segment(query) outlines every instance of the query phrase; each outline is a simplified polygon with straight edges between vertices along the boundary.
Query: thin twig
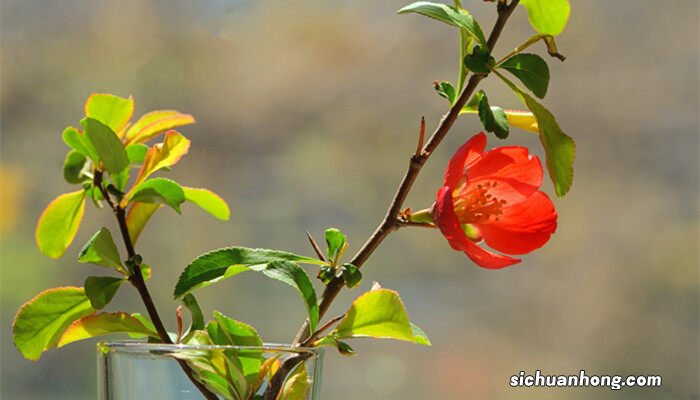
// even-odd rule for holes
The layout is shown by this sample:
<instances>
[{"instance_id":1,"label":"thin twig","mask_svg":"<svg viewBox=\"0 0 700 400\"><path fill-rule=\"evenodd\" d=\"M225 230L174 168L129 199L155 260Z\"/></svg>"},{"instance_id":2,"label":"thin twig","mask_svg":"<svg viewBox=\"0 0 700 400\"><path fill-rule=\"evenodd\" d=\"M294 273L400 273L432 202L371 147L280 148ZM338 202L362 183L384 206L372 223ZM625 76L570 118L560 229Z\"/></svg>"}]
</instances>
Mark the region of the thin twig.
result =
<instances>
[{"instance_id":1,"label":"thin twig","mask_svg":"<svg viewBox=\"0 0 700 400\"><path fill-rule=\"evenodd\" d=\"M324 262L328 262L327 261L320 248L318 244L314 239L308 230L306 233L308 239L310 243L317 255L320 260Z\"/></svg>"},{"instance_id":2,"label":"thin twig","mask_svg":"<svg viewBox=\"0 0 700 400\"><path fill-rule=\"evenodd\" d=\"M422 151L424 143L426 127L425 117L421 117L421 119L419 137L415 154L416 157L419 157Z\"/></svg>"},{"instance_id":3,"label":"thin twig","mask_svg":"<svg viewBox=\"0 0 700 400\"><path fill-rule=\"evenodd\" d=\"M330 320L315 332L300 345L300 347L307 347L311 345L320 335L328 329L334 324L338 322L345 317L345 313Z\"/></svg>"}]
</instances>

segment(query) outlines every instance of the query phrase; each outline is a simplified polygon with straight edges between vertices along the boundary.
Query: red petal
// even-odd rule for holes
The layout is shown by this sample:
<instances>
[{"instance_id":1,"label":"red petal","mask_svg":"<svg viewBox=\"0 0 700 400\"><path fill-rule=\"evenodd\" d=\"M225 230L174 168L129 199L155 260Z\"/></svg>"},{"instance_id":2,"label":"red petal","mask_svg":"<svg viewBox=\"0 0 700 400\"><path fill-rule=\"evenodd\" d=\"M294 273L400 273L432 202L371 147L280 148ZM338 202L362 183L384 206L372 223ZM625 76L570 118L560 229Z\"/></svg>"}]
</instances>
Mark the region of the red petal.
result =
<instances>
[{"instance_id":1,"label":"red petal","mask_svg":"<svg viewBox=\"0 0 700 400\"><path fill-rule=\"evenodd\" d=\"M477 225L486 244L496 250L509 254L525 254L543 246L549 239L552 233L556 232L557 224L557 213L549 197L544 193L538 191L525 200L503 209L503 214L499 216L499 221L490 220Z\"/></svg>"},{"instance_id":2,"label":"red petal","mask_svg":"<svg viewBox=\"0 0 700 400\"><path fill-rule=\"evenodd\" d=\"M479 159L483 152L486 146L486 135L482 132L481 132L470 139L457 150L449 162L444 179L444 186L455 188L460 180L465 174L465 167L469 166Z\"/></svg>"},{"instance_id":3,"label":"red petal","mask_svg":"<svg viewBox=\"0 0 700 400\"><path fill-rule=\"evenodd\" d=\"M436 201L433 213L435 222L453 249L465 252L469 258L479 266L484 268L493 269L498 269L518 263L520 260L490 252L480 247L468 239L465 234L460 225L453 206L451 190L448 186L443 186L438 192Z\"/></svg>"},{"instance_id":4,"label":"red petal","mask_svg":"<svg viewBox=\"0 0 700 400\"><path fill-rule=\"evenodd\" d=\"M541 163L538 157L530 155L527 148L515 146L498 147L485 153L481 158L467 169L467 177L469 185L490 181L498 182L497 187L489 189L489 193L499 199L505 200L510 203L519 202L529 197L539 189L542 184L543 174Z\"/></svg>"}]
</instances>

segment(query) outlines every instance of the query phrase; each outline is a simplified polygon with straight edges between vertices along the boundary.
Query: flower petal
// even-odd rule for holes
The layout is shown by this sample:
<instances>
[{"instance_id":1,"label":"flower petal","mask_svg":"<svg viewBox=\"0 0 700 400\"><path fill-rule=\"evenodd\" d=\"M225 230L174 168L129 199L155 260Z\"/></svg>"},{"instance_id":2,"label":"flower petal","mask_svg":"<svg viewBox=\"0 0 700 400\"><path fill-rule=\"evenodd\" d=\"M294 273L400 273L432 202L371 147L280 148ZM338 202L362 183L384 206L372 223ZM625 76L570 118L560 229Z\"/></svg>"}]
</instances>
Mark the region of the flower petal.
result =
<instances>
[{"instance_id":1,"label":"flower petal","mask_svg":"<svg viewBox=\"0 0 700 400\"><path fill-rule=\"evenodd\" d=\"M550 199L545 193L538 191L525 200L503 209L503 214L499 216L498 222L492 219L477 225L486 244L496 250L509 254L525 254L543 246L549 239L552 233L556 232L557 224L557 213Z\"/></svg>"},{"instance_id":2,"label":"flower petal","mask_svg":"<svg viewBox=\"0 0 700 400\"><path fill-rule=\"evenodd\" d=\"M465 168L476 162L480 157L485 149L487 140L485 134L481 132L470 139L457 150L449 162L444 179L444 186L448 186L452 188L456 187L459 181L465 174Z\"/></svg>"},{"instance_id":3,"label":"flower petal","mask_svg":"<svg viewBox=\"0 0 700 400\"><path fill-rule=\"evenodd\" d=\"M461 227L454 211L451 189L447 186L443 186L438 192L436 201L433 213L435 222L453 249L464 252L472 261L482 268L497 269L509 266L520 262L520 260L490 252L480 247L468 239Z\"/></svg>"},{"instance_id":4,"label":"flower petal","mask_svg":"<svg viewBox=\"0 0 700 400\"><path fill-rule=\"evenodd\" d=\"M529 197L534 193L538 191L542 184L543 174L541 163L538 157L530 155L527 148L516 146L505 146L488 151L475 163L467 168L466 174L469 186L489 181L498 183L496 187L489 189L489 194L499 199L505 200L509 203L519 202Z\"/></svg>"}]
</instances>

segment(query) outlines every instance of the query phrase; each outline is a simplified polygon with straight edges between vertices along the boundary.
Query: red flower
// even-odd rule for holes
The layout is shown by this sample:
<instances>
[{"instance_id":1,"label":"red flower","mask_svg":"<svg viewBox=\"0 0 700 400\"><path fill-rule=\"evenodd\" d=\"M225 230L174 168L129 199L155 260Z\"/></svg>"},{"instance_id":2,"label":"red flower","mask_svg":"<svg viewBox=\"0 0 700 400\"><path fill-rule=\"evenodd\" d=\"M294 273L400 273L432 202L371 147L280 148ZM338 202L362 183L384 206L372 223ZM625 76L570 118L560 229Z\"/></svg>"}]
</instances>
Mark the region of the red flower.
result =
<instances>
[{"instance_id":1,"label":"red flower","mask_svg":"<svg viewBox=\"0 0 700 400\"><path fill-rule=\"evenodd\" d=\"M540 161L536 156L530 155L527 148L515 146L498 147L485 153L486 137L483 132L468 140L454 155L447 168L443 187L438 191L436 203L433 207L433 219L453 249L465 252L470 259L483 268L498 269L518 263L519 259L494 253L479 246L474 242L482 240L490 247L503 253L515 255L528 253L544 245L557 228L557 214L549 197L538 189L542 186L543 173Z\"/></svg>"}]
</instances>

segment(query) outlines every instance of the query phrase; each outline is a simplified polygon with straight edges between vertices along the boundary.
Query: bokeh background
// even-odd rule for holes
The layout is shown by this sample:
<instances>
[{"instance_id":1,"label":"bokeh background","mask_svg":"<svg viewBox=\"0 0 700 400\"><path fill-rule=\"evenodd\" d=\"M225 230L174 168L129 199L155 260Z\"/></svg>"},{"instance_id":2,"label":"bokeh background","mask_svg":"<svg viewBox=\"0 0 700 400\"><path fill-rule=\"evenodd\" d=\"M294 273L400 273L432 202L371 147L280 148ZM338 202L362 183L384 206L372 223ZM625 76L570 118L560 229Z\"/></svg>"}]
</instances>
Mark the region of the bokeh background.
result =
<instances>
[{"instance_id":1,"label":"bokeh background","mask_svg":"<svg viewBox=\"0 0 700 400\"><path fill-rule=\"evenodd\" d=\"M34 244L34 227L41 210L58 194L69 190L59 171L67 149L59 137L63 127L78 123L86 97L95 90L136 97L137 115L158 108L173 108L196 115L198 123L181 131L193 140L192 150L169 175L181 183L212 188L230 202L233 220L225 224L188 205L181 217L166 209L156 215L142 237L139 250L155 269L152 290L169 326L175 325L171 290L180 271L197 255L214 248L231 245L262 246L310 254L303 231L309 230L319 237L327 226L342 227L356 251L381 218L414 148L420 115L434 128L447 104L432 91L432 80L454 79L457 59L455 30L423 17L394 15L404 0L302 1L164 0L76 1L3 0L1 10L1 209L1 395L3 399L95 399L95 343L90 341L46 353L38 363L24 360L12 346L11 321L19 305L47 287L82 284L85 277L100 271L74 261L78 249L102 225L115 229L110 214L89 207L80 233L65 257L55 262L40 255ZM392 342L355 341L358 356L350 359L327 353L323 399L698 399L698 2L691 0L574 0L571 22L558 42L567 62L551 59L552 81L546 103L578 145L575 185L567 197L555 200L561 226L549 244L514 267L499 271L479 270L435 232L405 229L391 236L366 266L362 292L375 280L400 291L413 320L429 332L432 349ZM203 307L255 324L268 342L290 342L305 312L294 291L253 274L226 281L199 293ZM663 387L639 389L513 389L507 384L510 375L539 369L548 374L654 374L663 376ZM407 204L415 209L431 205L451 151L480 129L476 118L464 117L424 169ZM503 55L533 33L521 8L508 27L495 53ZM484 85L493 104L522 108L516 98L494 79ZM495 18L492 4L474 0L465 2L488 30ZM142 311L134 290L125 287L110 308ZM536 136L515 130L508 142L530 146L541 154ZM353 298L345 293L330 314L341 313Z\"/></svg>"}]
</instances>

